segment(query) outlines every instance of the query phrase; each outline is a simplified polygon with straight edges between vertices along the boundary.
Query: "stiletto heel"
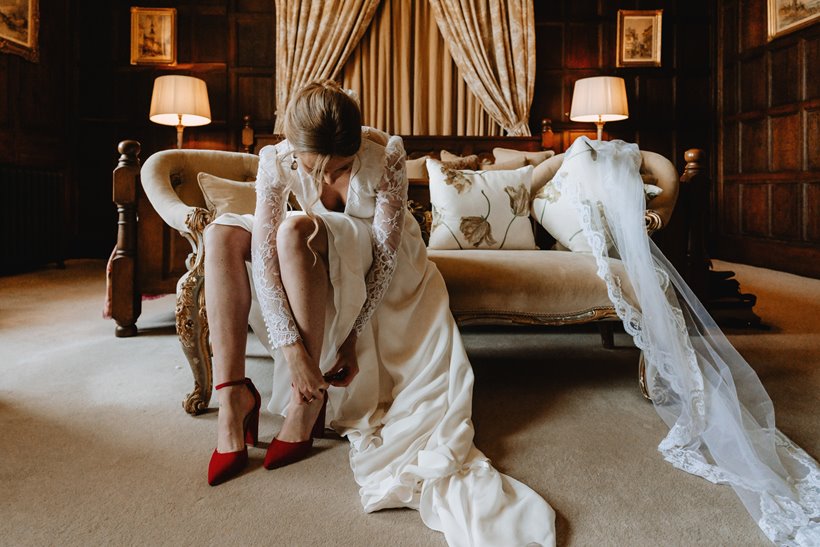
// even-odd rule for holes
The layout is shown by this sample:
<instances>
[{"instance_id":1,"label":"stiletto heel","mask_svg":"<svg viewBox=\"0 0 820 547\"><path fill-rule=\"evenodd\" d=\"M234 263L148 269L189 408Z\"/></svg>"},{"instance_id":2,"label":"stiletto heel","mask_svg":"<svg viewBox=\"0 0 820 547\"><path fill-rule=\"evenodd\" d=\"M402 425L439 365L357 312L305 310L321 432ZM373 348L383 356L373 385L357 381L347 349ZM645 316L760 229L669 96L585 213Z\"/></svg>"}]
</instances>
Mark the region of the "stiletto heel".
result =
<instances>
[{"instance_id":1,"label":"stiletto heel","mask_svg":"<svg viewBox=\"0 0 820 547\"><path fill-rule=\"evenodd\" d=\"M323 438L325 422L327 401L328 397L325 390L322 406L315 422L312 428L309 439L305 441L293 442L282 441L276 438L271 442L266 453L265 459L263 464L266 469L272 469L284 466L296 462L305 458L310 451L314 438Z\"/></svg>"},{"instance_id":2,"label":"stiletto heel","mask_svg":"<svg viewBox=\"0 0 820 547\"><path fill-rule=\"evenodd\" d=\"M241 450L232 452L220 453L215 449L210 459L208 470L208 483L212 486L222 483L236 475L247 465L248 459L247 446L243 446ZM244 384L255 398L254 405L250 412L246 415L243 421L243 436L246 444L255 445L258 441L258 428L261 405L261 396L249 378L220 384L216 386L216 390L229 386Z\"/></svg>"}]
</instances>

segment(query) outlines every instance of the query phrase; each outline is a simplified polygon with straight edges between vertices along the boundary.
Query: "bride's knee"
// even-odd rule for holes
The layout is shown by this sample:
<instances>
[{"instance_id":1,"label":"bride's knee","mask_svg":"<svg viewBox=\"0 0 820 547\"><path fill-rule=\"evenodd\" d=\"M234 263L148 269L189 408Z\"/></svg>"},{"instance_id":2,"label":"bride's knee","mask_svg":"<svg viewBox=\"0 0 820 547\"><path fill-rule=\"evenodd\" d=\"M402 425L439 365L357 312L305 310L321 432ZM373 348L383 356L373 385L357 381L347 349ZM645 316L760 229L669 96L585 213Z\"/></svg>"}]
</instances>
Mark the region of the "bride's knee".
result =
<instances>
[{"instance_id":1,"label":"bride's knee","mask_svg":"<svg viewBox=\"0 0 820 547\"><path fill-rule=\"evenodd\" d=\"M282 222L277 231L276 238L277 248L282 252L301 252L308 249L307 243L316 230L316 225L312 219L304 215L295 215L289 217ZM323 238L321 231L322 226L319 224L319 231L311 242L311 248L315 251L321 251L321 244L317 250L317 246Z\"/></svg>"},{"instance_id":2,"label":"bride's knee","mask_svg":"<svg viewBox=\"0 0 820 547\"><path fill-rule=\"evenodd\" d=\"M244 260L249 255L251 238L249 233L240 227L216 224L207 227L204 233L205 251L205 256L213 258L217 257L234 256L240 257Z\"/></svg>"}]
</instances>

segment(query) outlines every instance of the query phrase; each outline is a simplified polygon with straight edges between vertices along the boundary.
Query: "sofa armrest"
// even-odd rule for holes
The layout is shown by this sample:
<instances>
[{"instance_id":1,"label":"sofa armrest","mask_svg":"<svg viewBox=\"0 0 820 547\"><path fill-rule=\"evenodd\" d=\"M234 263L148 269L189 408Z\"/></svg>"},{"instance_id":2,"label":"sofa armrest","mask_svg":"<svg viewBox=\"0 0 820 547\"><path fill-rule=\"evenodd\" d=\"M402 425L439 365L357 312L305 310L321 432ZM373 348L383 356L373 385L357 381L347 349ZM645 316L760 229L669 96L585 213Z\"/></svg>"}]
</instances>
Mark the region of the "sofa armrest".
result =
<instances>
[{"instance_id":1,"label":"sofa armrest","mask_svg":"<svg viewBox=\"0 0 820 547\"><path fill-rule=\"evenodd\" d=\"M196 210L201 208L184 203L175 190L172 180L172 176L176 171L173 156L157 153L148 158L141 169L140 175L142 186L147 198L164 222L181 233L185 234L191 231L188 220L193 216L197 215Z\"/></svg>"}]
</instances>

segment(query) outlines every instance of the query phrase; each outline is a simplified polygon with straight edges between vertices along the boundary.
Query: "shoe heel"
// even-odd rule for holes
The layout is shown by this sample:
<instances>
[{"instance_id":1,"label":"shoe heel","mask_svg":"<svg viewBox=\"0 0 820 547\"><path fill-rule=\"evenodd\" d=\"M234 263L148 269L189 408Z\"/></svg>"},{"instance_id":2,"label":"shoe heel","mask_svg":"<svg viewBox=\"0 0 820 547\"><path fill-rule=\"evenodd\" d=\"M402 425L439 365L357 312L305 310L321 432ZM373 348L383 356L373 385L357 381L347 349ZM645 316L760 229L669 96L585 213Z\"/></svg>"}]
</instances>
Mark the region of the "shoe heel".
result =
<instances>
[{"instance_id":1,"label":"shoe heel","mask_svg":"<svg viewBox=\"0 0 820 547\"><path fill-rule=\"evenodd\" d=\"M258 443L259 414L258 412L253 412L252 414L248 415L245 430L245 443L254 446Z\"/></svg>"}]
</instances>

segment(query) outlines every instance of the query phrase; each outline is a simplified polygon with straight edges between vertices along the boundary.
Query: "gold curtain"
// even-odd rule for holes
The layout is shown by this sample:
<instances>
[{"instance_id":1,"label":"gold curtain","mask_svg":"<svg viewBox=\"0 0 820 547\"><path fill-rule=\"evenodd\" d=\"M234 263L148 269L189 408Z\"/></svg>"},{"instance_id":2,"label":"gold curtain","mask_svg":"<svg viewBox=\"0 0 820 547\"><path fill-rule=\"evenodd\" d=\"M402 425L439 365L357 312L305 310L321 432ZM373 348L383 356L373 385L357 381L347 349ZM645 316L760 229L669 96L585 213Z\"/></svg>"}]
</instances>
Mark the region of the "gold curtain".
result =
<instances>
[{"instance_id":1,"label":"gold curtain","mask_svg":"<svg viewBox=\"0 0 820 547\"><path fill-rule=\"evenodd\" d=\"M534 91L535 69L535 38L532 0L429 0L439 29L445 40L470 89L478 98L486 111L511 135L529 135L528 118Z\"/></svg>"},{"instance_id":2,"label":"gold curtain","mask_svg":"<svg viewBox=\"0 0 820 547\"><path fill-rule=\"evenodd\" d=\"M276 0L276 103L277 115L274 132L282 133L283 115L292 94L303 85L315 79L336 79L350 54L362 38L376 11L380 0Z\"/></svg>"},{"instance_id":3,"label":"gold curtain","mask_svg":"<svg viewBox=\"0 0 820 547\"><path fill-rule=\"evenodd\" d=\"M365 123L393 134L442 135L499 135L500 127L485 112L480 102L467 87L449 52L444 39L438 30L428 0L383 0L370 27L344 67L342 77L344 87L352 89L358 93Z\"/></svg>"}]
</instances>

